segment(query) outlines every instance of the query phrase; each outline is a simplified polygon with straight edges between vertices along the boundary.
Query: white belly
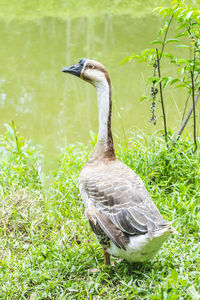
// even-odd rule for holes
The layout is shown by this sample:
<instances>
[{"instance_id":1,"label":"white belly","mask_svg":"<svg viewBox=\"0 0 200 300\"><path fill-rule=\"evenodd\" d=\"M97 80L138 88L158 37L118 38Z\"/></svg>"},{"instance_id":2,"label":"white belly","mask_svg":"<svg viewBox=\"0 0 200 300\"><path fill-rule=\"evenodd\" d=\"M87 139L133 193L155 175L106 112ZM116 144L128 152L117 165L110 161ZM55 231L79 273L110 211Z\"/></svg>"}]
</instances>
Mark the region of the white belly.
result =
<instances>
[{"instance_id":1,"label":"white belly","mask_svg":"<svg viewBox=\"0 0 200 300\"><path fill-rule=\"evenodd\" d=\"M145 261L153 257L157 252L160 248L163 242L169 237L170 233L165 231L162 235L155 237L154 236L152 240L149 239L148 234L130 237L130 241L128 245L126 246L126 250L120 249L112 242L110 248L106 249L108 250L106 251L112 255L123 258L129 261L136 262L140 262Z\"/></svg>"}]
</instances>

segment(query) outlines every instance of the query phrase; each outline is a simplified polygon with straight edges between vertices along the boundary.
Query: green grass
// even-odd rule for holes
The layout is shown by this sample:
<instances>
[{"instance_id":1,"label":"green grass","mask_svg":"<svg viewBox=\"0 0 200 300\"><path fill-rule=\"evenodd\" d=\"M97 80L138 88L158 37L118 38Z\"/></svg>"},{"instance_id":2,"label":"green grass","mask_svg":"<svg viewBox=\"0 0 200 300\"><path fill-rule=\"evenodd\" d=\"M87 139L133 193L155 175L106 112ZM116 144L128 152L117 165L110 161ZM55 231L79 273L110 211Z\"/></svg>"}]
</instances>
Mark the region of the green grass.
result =
<instances>
[{"instance_id":1,"label":"green grass","mask_svg":"<svg viewBox=\"0 0 200 300\"><path fill-rule=\"evenodd\" d=\"M102 251L89 227L88 222L84 215L84 208L77 187L77 180L79 172L89 156L89 149L81 145L69 146L62 152L57 170L53 176L52 182L44 188L40 163L41 157L38 150L22 139L17 136L14 126L7 126L7 133L0 138L0 246L0 299L168 299L198 299L200 292L199 280L200 276L199 213L200 185L200 159L199 152L192 154L192 142L186 137L176 148L171 145L168 150L162 139L146 138L140 135L135 135L124 145L118 147L117 156L141 176L151 194L154 201L165 218L172 221L179 234L164 244L161 250L152 261L141 264L131 264L125 261L118 262L113 258L115 266L104 266ZM93 274L89 271L96 267L99 271Z\"/></svg>"}]
</instances>

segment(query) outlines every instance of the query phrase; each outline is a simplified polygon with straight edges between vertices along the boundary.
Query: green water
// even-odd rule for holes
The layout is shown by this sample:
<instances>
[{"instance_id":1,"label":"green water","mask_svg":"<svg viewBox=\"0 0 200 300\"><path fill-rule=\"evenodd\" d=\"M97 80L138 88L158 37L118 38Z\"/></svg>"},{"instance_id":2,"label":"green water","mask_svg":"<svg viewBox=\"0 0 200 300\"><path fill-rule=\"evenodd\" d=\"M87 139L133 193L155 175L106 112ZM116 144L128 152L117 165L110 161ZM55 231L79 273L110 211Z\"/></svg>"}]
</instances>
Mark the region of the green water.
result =
<instances>
[{"instance_id":1,"label":"green water","mask_svg":"<svg viewBox=\"0 0 200 300\"><path fill-rule=\"evenodd\" d=\"M148 122L151 116L150 111L150 104L139 102L140 97L145 95L145 83L148 76L152 76L152 70L148 66L137 64L128 64L121 66L120 62L125 56L148 47L150 42L156 38L160 23L159 18L155 17L149 10L145 13L138 13L142 6L138 8L135 14L118 14L81 16L63 18L54 16L48 17L33 18L29 21L21 21L20 18L7 21L2 17L0 21L0 32L1 40L0 55L1 59L0 72L0 133L4 132L3 124L14 120L20 133L35 144L40 144L45 158L45 164L47 168L52 169L60 149L70 143L82 142L87 143L90 137L90 130L98 132L96 91L93 87L75 77L61 73L61 68L75 63L83 57L99 60L106 66L110 74L113 88L113 121L112 125L116 140L122 141L131 135L132 130L150 133L156 130L162 129L161 109L159 104L156 111L158 121L156 127ZM181 116L185 99L183 92L175 90L166 93L166 102L167 120L170 128L179 128ZM163 70L163 74L170 75L171 67L167 64ZM192 130L192 125L188 124L188 130Z\"/></svg>"}]
</instances>

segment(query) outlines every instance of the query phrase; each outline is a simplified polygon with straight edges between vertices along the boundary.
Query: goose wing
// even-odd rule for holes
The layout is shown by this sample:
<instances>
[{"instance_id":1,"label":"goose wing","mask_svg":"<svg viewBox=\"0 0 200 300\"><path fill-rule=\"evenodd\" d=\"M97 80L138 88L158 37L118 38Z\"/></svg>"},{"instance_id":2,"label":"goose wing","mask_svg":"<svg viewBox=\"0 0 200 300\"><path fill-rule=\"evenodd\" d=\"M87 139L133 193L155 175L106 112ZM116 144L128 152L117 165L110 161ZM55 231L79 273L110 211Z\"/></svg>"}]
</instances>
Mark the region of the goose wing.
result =
<instances>
[{"instance_id":1,"label":"goose wing","mask_svg":"<svg viewBox=\"0 0 200 300\"><path fill-rule=\"evenodd\" d=\"M139 176L126 166L120 163L120 167L116 168L98 168L98 172L89 172L89 176L85 177L83 189L82 187L81 193L86 206L86 214L91 222L96 226L100 227L107 236L121 249L124 240L130 235L139 235L148 233L150 238L153 236L153 232L166 224L145 188L143 183Z\"/></svg>"}]
</instances>

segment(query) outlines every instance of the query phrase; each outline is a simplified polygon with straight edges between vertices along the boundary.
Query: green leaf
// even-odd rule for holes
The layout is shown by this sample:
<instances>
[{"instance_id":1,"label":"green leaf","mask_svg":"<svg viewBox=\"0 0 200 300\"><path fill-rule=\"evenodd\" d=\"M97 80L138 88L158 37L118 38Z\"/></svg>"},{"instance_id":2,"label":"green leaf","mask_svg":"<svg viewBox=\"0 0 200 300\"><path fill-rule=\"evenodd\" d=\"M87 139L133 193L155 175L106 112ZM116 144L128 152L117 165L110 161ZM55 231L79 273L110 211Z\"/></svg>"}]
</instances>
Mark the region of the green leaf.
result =
<instances>
[{"instance_id":1,"label":"green leaf","mask_svg":"<svg viewBox=\"0 0 200 300\"><path fill-rule=\"evenodd\" d=\"M177 84L176 88L187 88L187 84L183 83L178 85Z\"/></svg>"},{"instance_id":2,"label":"green leaf","mask_svg":"<svg viewBox=\"0 0 200 300\"><path fill-rule=\"evenodd\" d=\"M179 65L183 65L184 63L184 65L188 63L188 60L186 59L178 59L177 62Z\"/></svg>"},{"instance_id":3,"label":"green leaf","mask_svg":"<svg viewBox=\"0 0 200 300\"><path fill-rule=\"evenodd\" d=\"M190 48L190 46L186 45L176 45L176 47L185 48L191 49Z\"/></svg>"},{"instance_id":4,"label":"green leaf","mask_svg":"<svg viewBox=\"0 0 200 300\"><path fill-rule=\"evenodd\" d=\"M125 64L123 63L128 63L130 59L130 56L128 56L124 58L120 63L120 65Z\"/></svg>"},{"instance_id":5,"label":"green leaf","mask_svg":"<svg viewBox=\"0 0 200 300\"><path fill-rule=\"evenodd\" d=\"M162 78L160 78L156 81L155 86L156 87L161 81L162 83Z\"/></svg>"},{"instance_id":6,"label":"green leaf","mask_svg":"<svg viewBox=\"0 0 200 300\"><path fill-rule=\"evenodd\" d=\"M156 52L156 50L151 48L149 49L145 49L142 53L142 55L146 55L155 54Z\"/></svg>"},{"instance_id":7,"label":"green leaf","mask_svg":"<svg viewBox=\"0 0 200 300\"><path fill-rule=\"evenodd\" d=\"M176 30L179 30L183 28L188 27L188 24L186 23L182 23L178 26L177 26Z\"/></svg>"},{"instance_id":8,"label":"green leaf","mask_svg":"<svg viewBox=\"0 0 200 300\"><path fill-rule=\"evenodd\" d=\"M188 36L188 32L186 31L184 32L182 32L176 35L176 37Z\"/></svg>"},{"instance_id":9,"label":"green leaf","mask_svg":"<svg viewBox=\"0 0 200 300\"><path fill-rule=\"evenodd\" d=\"M164 81L163 88L166 88L168 86L172 79L172 77L168 76L170 77L166 77L161 80Z\"/></svg>"},{"instance_id":10,"label":"green leaf","mask_svg":"<svg viewBox=\"0 0 200 300\"><path fill-rule=\"evenodd\" d=\"M161 17L162 16L163 16L167 14L168 12L168 8L161 7L157 9L154 10L158 10L158 11Z\"/></svg>"},{"instance_id":11,"label":"green leaf","mask_svg":"<svg viewBox=\"0 0 200 300\"><path fill-rule=\"evenodd\" d=\"M164 43L160 40L155 40L150 43L152 44L162 44Z\"/></svg>"},{"instance_id":12,"label":"green leaf","mask_svg":"<svg viewBox=\"0 0 200 300\"><path fill-rule=\"evenodd\" d=\"M163 7L157 7L152 10L154 11L158 11Z\"/></svg>"},{"instance_id":13,"label":"green leaf","mask_svg":"<svg viewBox=\"0 0 200 300\"><path fill-rule=\"evenodd\" d=\"M192 10L188 12L185 18L186 20L190 19L191 15L192 17L193 11L194 10Z\"/></svg>"},{"instance_id":14,"label":"green leaf","mask_svg":"<svg viewBox=\"0 0 200 300\"><path fill-rule=\"evenodd\" d=\"M171 38L172 39L168 39L165 41L165 45L172 42L180 42L180 40L179 39Z\"/></svg>"},{"instance_id":15,"label":"green leaf","mask_svg":"<svg viewBox=\"0 0 200 300\"><path fill-rule=\"evenodd\" d=\"M143 102L143 101L148 99L148 97L146 96L144 96L140 98L139 102Z\"/></svg>"},{"instance_id":16,"label":"green leaf","mask_svg":"<svg viewBox=\"0 0 200 300\"><path fill-rule=\"evenodd\" d=\"M170 2L171 7L173 4L179 4L179 2L180 1L174 0Z\"/></svg>"},{"instance_id":17,"label":"green leaf","mask_svg":"<svg viewBox=\"0 0 200 300\"><path fill-rule=\"evenodd\" d=\"M130 56L125 57L120 63L122 66L122 64L131 62L133 60L137 60L141 58L141 56L137 53L134 54Z\"/></svg>"},{"instance_id":18,"label":"green leaf","mask_svg":"<svg viewBox=\"0 0 200 300\"><path fill-rule=\"evenodd\" d=\"M155 86L160 82L162 81L162 78L156 77L149 77L147 81L147 87L150 83L154 83L155 85Z\"/></svg>"},{"instance_id":19,"label":"green leaf","mask_svg":"<svg viewBox=\"0 0 200 300\"><path fill-rule=\"evenodd\" d=\"M177 282L178 280L178 275L176 269L172 269L171 272L171 278L175 279L173 280Z\"/></svg>"},{"instance_id":20,"label":"green leaf","mask_svg":"<svg viewBox=\"0 0 200 300\"><path fill-rule=\"evenodd\" d=\"M179 81L181 81L177 78L175 79L173 79L170 83L170 85L172 85Z\"/></svg>"},{"instance_id":21,"label":"green leaf","mask_svg":"<svg viewBox=\"0 0 200 300\"><path fill-rule=\"evenodd\" d=\"M163 53L163 57L170 58L171 60L175 60L176 58L172 55L174 54L168 53Z\"/></svg>"}]
</instances>

